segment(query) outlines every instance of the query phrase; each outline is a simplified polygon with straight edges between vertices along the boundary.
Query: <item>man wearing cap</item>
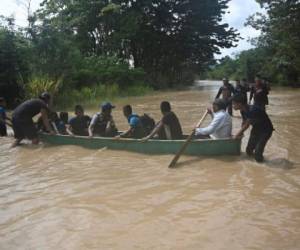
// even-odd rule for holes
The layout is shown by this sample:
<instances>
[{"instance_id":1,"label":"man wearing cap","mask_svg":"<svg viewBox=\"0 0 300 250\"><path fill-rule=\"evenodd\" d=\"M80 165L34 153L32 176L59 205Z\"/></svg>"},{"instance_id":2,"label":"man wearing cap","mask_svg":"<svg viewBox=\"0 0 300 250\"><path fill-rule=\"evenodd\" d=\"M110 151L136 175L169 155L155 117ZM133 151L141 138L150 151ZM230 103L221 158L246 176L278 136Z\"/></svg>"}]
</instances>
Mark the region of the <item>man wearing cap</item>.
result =
<instances>
[{"instance_id":1,"label":"man wearing cap","mask_svg":"<svg viewBox=\"0 0 300 250\"><path fill-rule=\"evenodd\" d=\"M220 88L215 98L216 99L218 99L222 94L222 98L225 102L227 106L228 112L232 117L232 105L231 96L233 96L235 90L234 89L234 88L229 82L227 78L223 78L223 84Z\"/></svg>"},{"instance_id":2,"label":"man wearing cap","mask_svg":"<svg viewBox=\"0 0 300 250\"><path fill-rule=\"evenodd\" d=\"M92 119L88 130L89 132L89 136L91 137L97 135L95 136L107 137L111 137L116 136L118 131L115 125L113 118L111 114L112 113L112 109L116 107L109 102L105 102L101 104L101 114L100 112L94 115Z\"/></svg>"},{"instance_id":3,"label":"man wearing cap","mask_svg":"<svg viewBox=\"0 0 300 250\"><path fill-rule=\"evenodd\" d=\"M22 140L26 138L32 141L33 144L38 144L39 141L36 128L33 122L33 117L40 113L45 127L50 134L55 134L49 123L48 114L49 110L48 106L50 102L51 98L49 93L45 92L39 96L39 99L34 99L28 100L19 105L14 111L12 115L12 120L14 135L16 139L12 146L13 147L19 145Z\"/></svg>"},{"instance_id":4,"label":"man wearing cap","mask_svg":"<svg viewBox=\"0 0 300 250\"><path fill-rule=\"evenodd\" d=\"M230 115L225 111L226 109L226 103L221 99L216 99L213 103L212 110L209 108L207 109L209 114L211 115L213 119L211 123L206 127L202 128L196 128L195 135L196 137L201 138L209 138L218 139L227 138L231 137L232 127L232 120Z\"/></svg>"}]
</instances>

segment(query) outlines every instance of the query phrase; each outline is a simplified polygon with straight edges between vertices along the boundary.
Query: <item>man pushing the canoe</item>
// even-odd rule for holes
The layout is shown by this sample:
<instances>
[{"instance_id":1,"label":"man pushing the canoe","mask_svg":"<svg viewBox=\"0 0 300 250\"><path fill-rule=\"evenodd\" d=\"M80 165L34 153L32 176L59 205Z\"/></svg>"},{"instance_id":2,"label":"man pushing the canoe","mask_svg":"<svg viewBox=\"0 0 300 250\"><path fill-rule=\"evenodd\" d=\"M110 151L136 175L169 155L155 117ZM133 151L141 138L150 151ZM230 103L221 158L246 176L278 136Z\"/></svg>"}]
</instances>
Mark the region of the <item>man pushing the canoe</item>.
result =
<instances>
[{"instance_id":1,"label":"man pushing the canoe","mask_svg":"<svg viewBox=\"0 0 300 250\"><path fill-rule=\"evenodd\" d=\"M233 99L233 108L236 110L240 110L242 115L243 120L242 127L238 133L233 138L239 138L243 136L244 131L246 131L251 125L252 129L250 133L250 137L246 149L246 153L250 156L254 155L255 160L258 162L263 162L264 159L263 156L264 149L268 141L271 137L274 129L271 121L269 117L263 108L259 106L255 105L248 105L243 97L244 96L235 96Z\"/></svg>"},{"instance_id":2,"label":"man pushing the canoe","mask_svg":"<svg viewBox=\"0 0 300 250\"><path fill-rule=\"evenodd\" d=\"M51 98L49 93L45 92L40 95L38 99L34 99L28 100L19 105L14 111L12 117L12 122L15 139L15 141L12 145L12 147L18 146L22 140L26 138L32 141L32 144L38 144L39 140L38 138L37 129L34 124L33 117L40 113L42 117L43 122L46 129L50 134L55 134L49 123L48 114L49 109L48 106L50 102Z\"/></svg>"}]
</instances>

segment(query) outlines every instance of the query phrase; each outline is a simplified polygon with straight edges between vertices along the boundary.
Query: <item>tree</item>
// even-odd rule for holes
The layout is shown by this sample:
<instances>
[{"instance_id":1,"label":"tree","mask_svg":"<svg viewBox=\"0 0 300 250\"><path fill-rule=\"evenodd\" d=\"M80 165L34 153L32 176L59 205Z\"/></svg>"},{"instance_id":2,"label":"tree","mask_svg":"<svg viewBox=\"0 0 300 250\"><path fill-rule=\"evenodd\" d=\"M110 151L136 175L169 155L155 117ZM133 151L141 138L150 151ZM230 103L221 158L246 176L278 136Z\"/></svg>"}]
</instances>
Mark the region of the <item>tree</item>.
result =
<instances>
[{"instance_id":1,"label":"tree","mask_svg":"<svg viewBox=\"0 0 300 250\"><path fill-rule=\"evenodd\" d=\"M26 81L29 75L29 63L28 43L21 33L15 32L14 19L12 18L7 18L1 17L0 32L0 90L1 96L5 97L9 105L13 104L18 97L22 97L23 93L23 85Z\"/></svg>"},{"instance_id":2,"label":"tree","mask_svg":"<svg viewBox=\"0 0 300 250\"><path fill-rule=\"evenodd\" d=\"M300 24L300 0L257 0L267 11L267 16L259 15L249 17L248 24L257 29L261 30L262 34L258 40L257 46L265 48L269 53L270 58L269 63L274 65L273 68L277 69L277 74L281 73L280 80L287 81L290 85L299 82L300 72L300 34L299 30Z\"/></svg>"},{"instance_id":3,"label":"tree","mask_svg":"<svg viewBox=\"0 0 300 250\"><path fill-rule=\"evenodd\" d=\"M42 5L42 9L37 14L37 19L42 23L41 27L49 26L57 32L63 32L71 38L82 53L86 55L109 56L115 56L128 62L132 60L135 67L142 67L146 72L149 80L159 86L165 81L168 85L173 85L182 79L184 72L197 72L203 69L209 61L213 60L214 53L219 53L219 49L232 46L237 37L236 31L224 24L220 24L229 0L188 0L184 1L170 0L143 0L138 1L128 0L105 1L101 0L96 1L84 0L45 0Z\"/></svg>"}]
</instances>

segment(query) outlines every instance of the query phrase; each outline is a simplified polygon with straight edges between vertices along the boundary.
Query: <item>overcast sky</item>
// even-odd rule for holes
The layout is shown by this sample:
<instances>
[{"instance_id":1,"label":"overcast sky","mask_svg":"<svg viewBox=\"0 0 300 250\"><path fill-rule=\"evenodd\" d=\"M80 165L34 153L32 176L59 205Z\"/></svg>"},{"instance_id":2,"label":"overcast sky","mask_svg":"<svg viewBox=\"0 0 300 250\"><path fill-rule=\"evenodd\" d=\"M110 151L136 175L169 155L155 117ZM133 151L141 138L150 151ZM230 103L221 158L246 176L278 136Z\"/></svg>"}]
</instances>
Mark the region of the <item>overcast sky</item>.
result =
<instances>
[{"instance_id":1,"label":"overcast sky","mask_svg":"<svg viewBox=\"0 0 300 250\"><path fill-rule=\"evenodd\" d=\"M236 47L229 49L224 49L220 51L222 52L221 56L216 56L219 58L228 55L232 55L244 50L251 48L251 45L246 41L250 38L258 36L259 32L249 27L243 27L247 17L261 10L258 4L253 0L231 0L229 3L228 13L224 17L224 22L228 22L231 27L233 27L238 30L241 35L244 39L239 41ZM10 16L13 15L16 20L16 24L20 26L24 26L27 24L26 19L26 7L21 3L25 3L29 0L0 0L0 15ZM31 10L33 11L37 9L42 0L31 0Z\"/></svg>"}]
</instances>

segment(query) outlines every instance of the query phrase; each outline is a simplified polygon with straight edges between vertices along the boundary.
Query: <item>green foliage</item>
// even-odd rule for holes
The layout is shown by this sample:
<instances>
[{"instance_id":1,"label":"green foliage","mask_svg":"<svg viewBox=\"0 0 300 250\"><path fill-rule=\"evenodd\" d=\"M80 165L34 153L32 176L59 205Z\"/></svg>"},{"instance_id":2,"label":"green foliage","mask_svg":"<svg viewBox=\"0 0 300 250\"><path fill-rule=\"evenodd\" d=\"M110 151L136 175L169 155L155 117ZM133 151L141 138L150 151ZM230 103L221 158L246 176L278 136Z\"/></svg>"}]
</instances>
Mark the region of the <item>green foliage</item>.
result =
<instances>
[{"instance_id":1,"label":"green foliage","mask_svg":"<svg viewBox=\"0 0 300 250\"><path fill-rule=\"evenodd\" d=\"M131 96L137 96L144 95L152 91L151 88L144 85L132 85L125 90L121 90L118 84L112 84L110 85L97 85L91 88L87 87L84 87L80 89L66 89L60 92L60 94L56 96L55 100L55 105L61 108L68 108L72 107L77 104L92 105L97 105L104 100L113 100L116 98Z\"/></svg>"},{"instance_id":2,"label":"green foliage","mask_svg":"<svg viewBox=\"0 0 300 250\"><path fill-rule=\"evenodd\" d=\"M76 65L77 70L73 74L72 79L77 87L90 86L96 83L108 84L115 83L123 89L138 82L144 82L145 74L143 70L139 68L130 68L129 64L115 57L104 57L92 56L83 58L78 65Z\"/></svg>"},{"instance_id":3,"label":"green foliage","mask_svg":"<svg viewBox=\"0 0 300 250\"><path fill-rule=\"evenodd\" d=\"M266 0L257 0L267 11L267 15L255 15L249 18L248 24L257 29L261 30L262 34L258 39L256 44L258 48L263 48L266 53L266 62L268 62L272 77L277 79L286 84L293 85L300 84L300 35L299 31L300 23L300 4L299 0L278 0L274 1Z\"/></svg>"},{"instance_id":4,"label":"green foliage","mask_svg":"<svg viewBox=\"0 0 300 250\"><path fill-rule=\"evenodd\" d=\"M187 71L197 72L204 69L209 61L213 60L214 53L218 53L220 48L231 47L237 36L236 31L224 24L219 24L227 7L228 0L215 1L207 0L170 1L166 0L155 1L151 0L141 1L122 0L114 1L91 1L81 0L75 1L59 0L47 0L42 3L42 8L36 14L36 21L31 28L32 37L44 37L49 40L46 44L52 44L57 43L62 46L54 46L48 51L54 55L57 48L64 47L65 41L73 41L75 46L86 56L114 56L125 61L132 59L135 68L141 68L146 72L146 76L149 82L156 83L156 87L167 85L182 84L182 74ZM64 58L68 58L68 47L64 52Z\"/></svg>"},{"instance_id":5,"label":"green foliage","mask_svg":"<svg viewBox=\"0 0 300 250\"><path fill-rule=\"evenodd\" d=\"M21 33L14 31L14 20L10 18L6 18L0 17L0 95L5 97L7 100L9 105L13 104L16 98L20 98L23 94L23 84L27 81L29 74L30 67L29 66L29 58L30 49L28 41L23 37Z\"/></svg>"},{"instance_id":6,"label":"green foliage","mask_svg":"<svg viewBox=\"0 0 300 250\"><path fill-rule=\"evenodd\" d=\"M0 90L3 91L1 85L10 86L12 93L7 97L11 100L18 96L31 96L36 95L38 91L50 89L59 82L59 92L53 90L59 100L58 103L73 99L82 100L81 96L91 99L100 96L93 93L102 90L107 96L119 96L125 93L130 94L144 92L151 88L166 88L193 82L193 77L196 72L203 71L213 59L214 53L218 53L221 48L230 48L237 38L237 32L226 24L221 24L222 16L226 11L229 0L188 0L184 1L166 0L145 0L141 1L123 0L108 1L104 0L43 0L40 9L28 17L28 27L22 30L16 30L13 19L9 18L3 21L0 27ZM63 96L62 92L66 92L71 97ZM21 86L18 90L16 86Z\"/></svg>"},{"instance_id":7,"label":"green foliage","mask_svg":"<svg viewBox=\"0 0 300 250\"><path fill-rule=\"evenodd\" d=\"M37 97L43 92L48 92L55 98L62 86L62 82L61 79L57 80L53 80L45 76L36 76L31 79L28 82L25 86L26 99L27 98L32 98Z\"/></svg>"}]
</instances>

